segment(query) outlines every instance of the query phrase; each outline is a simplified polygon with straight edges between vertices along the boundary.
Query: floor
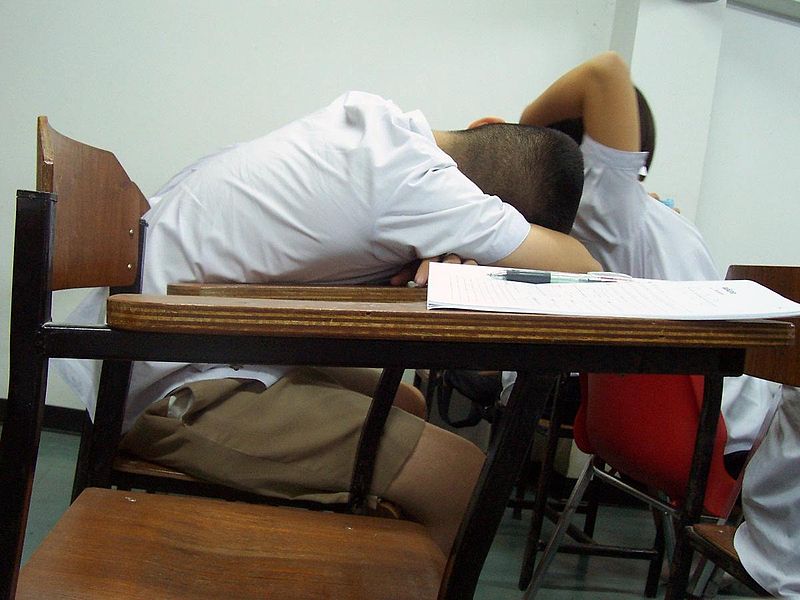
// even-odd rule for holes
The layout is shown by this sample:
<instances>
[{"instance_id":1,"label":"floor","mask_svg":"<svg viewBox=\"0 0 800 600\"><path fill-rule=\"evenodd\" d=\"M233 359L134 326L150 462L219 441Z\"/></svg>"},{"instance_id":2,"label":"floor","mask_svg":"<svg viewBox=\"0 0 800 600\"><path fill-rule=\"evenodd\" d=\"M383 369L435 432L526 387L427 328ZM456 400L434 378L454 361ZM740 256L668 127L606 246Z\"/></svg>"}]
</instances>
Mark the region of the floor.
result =
<instances>
[{"instance_id":1,"label":"floor","mask_svg":"<svg viewBox=\"0 0 800 600\"><path fill-rule=\"evenodd\" d=\"M641 599L647 564L639 561L559 555L550 568L543 589L536 597L543 600L570 600ZM77 435L44 431L43 435L26 538L24 560L44 537L68 505L78 441ZM508 512L502 523L484 568L475 598L479 600L491 600L520 599L521 593L516 587L528 518L524 513L522 520L514 520ZM600 514L597 532L599 539L630 544L648 544L652 535L652 523L647 512L633 508L603 507ZM725 600L749 597L745 596L724 595ZM662 585L659 597L664 597Z\"/></svg>"}]
</instances>

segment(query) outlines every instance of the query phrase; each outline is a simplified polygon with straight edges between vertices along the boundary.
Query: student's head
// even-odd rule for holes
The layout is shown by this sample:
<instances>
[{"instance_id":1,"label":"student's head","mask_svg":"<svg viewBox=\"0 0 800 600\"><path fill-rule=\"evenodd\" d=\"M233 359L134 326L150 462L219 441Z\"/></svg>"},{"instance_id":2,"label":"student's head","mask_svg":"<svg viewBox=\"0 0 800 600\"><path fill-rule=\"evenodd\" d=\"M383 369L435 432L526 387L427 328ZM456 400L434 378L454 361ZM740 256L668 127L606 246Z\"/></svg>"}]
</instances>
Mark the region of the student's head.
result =
<instances>
[{"instance_id":1,"label":"student's head","mask_svg":"<svg viewBox=\"0 0 800 600\"><path fill-rule=\"evenodd\" d=\"M479 126L475 123L468 129L437 134L437 142L456 162L460 171L474 182L484 193L497 196L520 211L529 222L566 233L571 230L581 195L583 183L583 165L579 147L567 136L547 128L495 122Z\"/></svg>"},{"instance_id":2,"label":"student's head","mask_svg":"<svg viewBox=\"0 0 800 600\"><path fill-rule=\"evenodd\" d=\"M640 131L640 151L648 153L645 163L646 168L649 169L652 162L655 148L656 136L656 129L653 115L645 97L639 89L635 87L638 108ZM576 119L568 119L551 124L549 127L565 133L578 143L581 143L584 131L582 119L578 118Z\"/></svg>"}]
</instances>

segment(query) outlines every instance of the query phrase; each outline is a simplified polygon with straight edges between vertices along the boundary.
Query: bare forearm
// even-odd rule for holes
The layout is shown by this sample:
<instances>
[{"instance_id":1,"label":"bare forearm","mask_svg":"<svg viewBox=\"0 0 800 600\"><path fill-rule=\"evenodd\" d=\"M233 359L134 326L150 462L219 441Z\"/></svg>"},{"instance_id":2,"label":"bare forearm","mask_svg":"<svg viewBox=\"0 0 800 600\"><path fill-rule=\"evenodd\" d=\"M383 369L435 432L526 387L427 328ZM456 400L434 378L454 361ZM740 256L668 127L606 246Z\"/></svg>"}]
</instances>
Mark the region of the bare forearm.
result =
<instances>
[{"instance_id":1,"label":"bare forearm","mask_svg":"<svg viewBox=\"0 0 800 600\"><path fill-rule=\"evenodd\" d=\"M528 268L572 272L585 272L602 270L601 266L581 243L570 236L538 226L532 224L530 233L520 246L508 256L496 262L494 266L501 266L517 268Z\"/></svg>"}]
</instances>

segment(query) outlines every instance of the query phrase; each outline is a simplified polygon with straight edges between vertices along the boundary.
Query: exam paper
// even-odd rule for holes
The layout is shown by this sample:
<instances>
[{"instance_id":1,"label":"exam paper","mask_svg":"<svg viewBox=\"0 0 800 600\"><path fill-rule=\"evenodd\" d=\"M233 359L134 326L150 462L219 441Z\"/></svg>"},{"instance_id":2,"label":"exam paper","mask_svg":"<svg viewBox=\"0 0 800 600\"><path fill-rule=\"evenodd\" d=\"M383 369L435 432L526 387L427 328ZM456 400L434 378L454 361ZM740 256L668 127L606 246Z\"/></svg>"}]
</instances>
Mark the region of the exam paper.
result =
<instances>
[{"instance_id":1,"label":"exam paper","mask_svg":"<svg viewBox=\"0 0 800 600\"><path fill-rule=\"evenodd\" d=\"M754 282L745 280L704 281L671 281L640 279L616 282L571 283L561 284L533 284L500 280L490 277L490 273L503 272L503 268L436 263L431 263L430 268L427 297L428 309L447 308L486 311L607 317L648 318L684 320L727 320L800 316L800 305Z\"/></svg>"}]
</instances>

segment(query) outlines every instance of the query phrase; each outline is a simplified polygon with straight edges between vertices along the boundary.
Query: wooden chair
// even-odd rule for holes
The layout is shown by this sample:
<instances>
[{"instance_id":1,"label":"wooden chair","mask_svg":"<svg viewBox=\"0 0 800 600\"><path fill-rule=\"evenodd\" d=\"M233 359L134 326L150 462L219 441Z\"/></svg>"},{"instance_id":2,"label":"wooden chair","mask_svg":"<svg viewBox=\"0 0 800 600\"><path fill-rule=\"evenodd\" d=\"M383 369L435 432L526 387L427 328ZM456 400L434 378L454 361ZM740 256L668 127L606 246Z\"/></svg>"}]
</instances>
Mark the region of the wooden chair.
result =
<instances>
[{"instance_id":1,"label":"wooden chair","mask_svg":"<svg viewBox=\"0 0 800 600\"><path fill-rule=\"evenodd\" d=\"M52 129L45 117L39 117L37 179L40 192L19 192L17 201L11 335L12 339L9 401L2 433L0 572L0 599L23 598L97 597L252 598L259 597L434 598L443 582L446 558L421 526L411 522L236 503L195 497L145 494L86 486L137 485L142 481L123 478L133 473L158 482L171 480L164 488L175 492L174 481L185 483L192 493L204 482L146 463L131 466L115 455L131 362L121 357L104 361L96 417L81 445L75 501L50 535L18 575L29 497L39 438L49 356L81 357L88 352L79 335L109 328L54 325L44 337L41 330L49 325L52 290L110 285L112 293L139 291L144 225L139 222L147 202L112 153L71 140ZM377 442L403 370L393 369L382 378L364 430L347 508L353 513L363 513ZM118 341L110 344L123 354L135 354L137 345L120 332ZM236 346L240 337L227 340L229 348ZM103 356L95 347L88 356Z\"/></svg>"},{"instance_id":2,"label":"wooden chair","mask_svg":"<svg viewBox=\"0 0 800 600\"><path fill-rule=\"evenodd\" d=\"M50 127L46 117L39 117L37 124L37 152L36 189L41 192L56 193L69 208L58 212L54 228L53 267L52 290L109 285L113 287L112 292L139 292L141 284L139 276L144 237L140 218L149 207L140 190L129 178L111 153L71 140ZM124 397L130 370L130 362L105 364L101 377L100 395L107 400L99 402L95 423L87 414L84 421L72 494L73 500L88 486L131 488L136 487L152 491L186 492L224 497L238 494L234 490L201 482L190 476L153 463L117 453L122 413L113 397ZM107 199L116 203L111 211L96 210L94 206L98 190L110 190L112 195ZM114 258L96 269L98 254ZM76 174L70 168L80 164L80 173ZM112 264L122 265L116 273ZM97 232L90 238L89 232Z\"/></svg>"},{"instance_id":3,"label":"wooden chair","mask_svg":"<svg viewBox=\"0 0 800 600\"><path fill-rule=\"evenodd\" d=\"M733 540L737 525L730 523L704 524L693 525L687 529L689 540L694 549L703 557L735 577L758 594L764 596L769 595L745 570L733 545ZM791 347L766 350L761 348L748 350L745 366L745 372L753 376L792 386L800 386L800 347L796 344ZM800 301L800 267L786 266L743 265L731 265L727 273L727 279L749 279L770 288L784 296L796 301ZM707 597L703 590L696 590L697 597ZM790 319L796 326L800 323L800 319Z\"/></svg>"},{"instance_id":4,"label":"wooden chair","mask_svg":"<svg viewBox=\"0 0 800 600\"><path fill-rule=\"evenodd\" d=\"M54 227L52 290L110 285L113 292L140 292L140 261L143 254L144 228L140 218L148 208L148 203L138 188L127 176L111 153L71 140L50 127L46 117L39 117L37 124L37 150L36 189L41 192L54 193L69 205L69 209L59 211ZM72 494L73 500L89 485L108 487L119 484L123 488L129 483L148 490L160 488L148 481L175 481L177 486L193 482L191 477L148 462L117 455L117 450L122 414L112 396L124 397L130 370L130 362L105 364L101 377L100 396L109 400L99 402L96 428L92 419L85 413ZM109 201L116 202L112 211L95 210L96 189L112 191ZM95 270L98 254L113 258ZM97 232L91 243L85 243L90 231ZM80 164L80 174L73 173L70 168ZM139 475L142 479L134 484L128 479ZM114 271L113 264L125 266ZM116 480L119 473L123 481Z\"/></svg>"}]
</instances>

